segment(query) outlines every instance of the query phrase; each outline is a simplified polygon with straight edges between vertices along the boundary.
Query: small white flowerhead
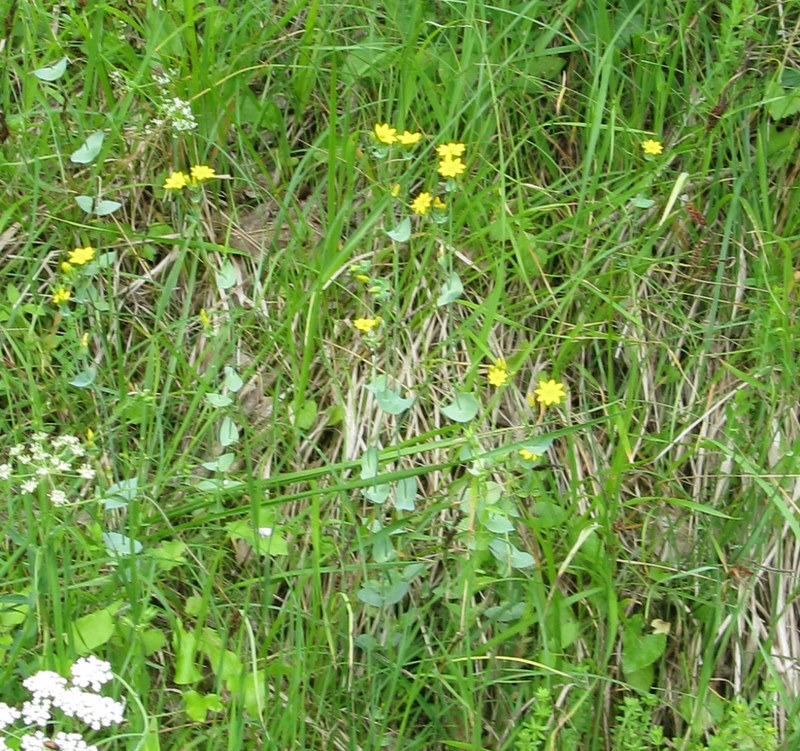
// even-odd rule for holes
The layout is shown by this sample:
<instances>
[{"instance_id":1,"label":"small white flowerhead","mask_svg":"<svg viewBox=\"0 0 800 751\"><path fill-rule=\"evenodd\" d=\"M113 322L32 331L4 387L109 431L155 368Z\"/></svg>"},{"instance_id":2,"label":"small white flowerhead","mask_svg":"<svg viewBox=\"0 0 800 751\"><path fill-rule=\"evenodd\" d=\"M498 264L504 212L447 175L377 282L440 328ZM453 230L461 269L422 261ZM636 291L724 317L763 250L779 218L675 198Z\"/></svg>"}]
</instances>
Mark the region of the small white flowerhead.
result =
<instances>
[{"instance_id":1,"label":"small white flowerhead","mask_svg":"<svg viewBox=\"0 0 800 751\"><path fill-rule=\"evenodd\" d=\"M258 534L262 537L267 538L272 536L273 531L273 527L258 527Z\"/></svg>"}]
</instances>

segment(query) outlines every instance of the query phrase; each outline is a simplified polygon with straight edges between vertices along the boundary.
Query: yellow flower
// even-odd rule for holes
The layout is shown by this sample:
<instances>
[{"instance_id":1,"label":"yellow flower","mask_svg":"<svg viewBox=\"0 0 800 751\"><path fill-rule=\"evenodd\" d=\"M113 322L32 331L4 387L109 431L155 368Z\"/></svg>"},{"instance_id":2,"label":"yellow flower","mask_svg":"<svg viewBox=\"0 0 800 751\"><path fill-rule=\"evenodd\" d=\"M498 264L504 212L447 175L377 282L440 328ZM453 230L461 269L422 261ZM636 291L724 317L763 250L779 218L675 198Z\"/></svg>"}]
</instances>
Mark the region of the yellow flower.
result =
<instances>
[{"instance_id":1,"label":"yellow flower","mask_svg":"<svg viewBox=\"0 0 800 751\"><path fill-rule=\"evenodd\" d=\"M415 144L419 142L422 136L421 132L416 132L412 133L406 130L402 134L397 135L397 141L403 145L409 146Z\"/></svg>"},{"instance_id":2,"label":"yellow flower","mask_svg":"<svg viewBox=\"0 0 800 751\"><path fill-rule=\"evenodd\" d=\"M392 196L393 197L397 197L399 194L401 189L401 185L397 182L392 188L390 192Z\"/></svg>"},{"instance_id":3,"label":"yellow flower","mask_svg":"<svg viewBox=\"0 0 800 751\"><path fill-rule=\"evenodd\" d=\"M192 180L196 182L201 182L216 177L216 173L214 169L205 165L195 165L190 168Z\"/></svg>"},{"instance_id":4,"label":"yellow flower","mask_svg":"<svg viewBox=\"0 0 800 751\"><path fill-rule=\"evenodd\" d=\"M438 171L443 177L456 177L465 171L466 167L460 158L456 158L446 157L441 160L439 164Z\"/></svg>"},{"instance_id":5,"label":"yellow flower","mask_svg":"<svg viewBox=\"0 0 800 751\"><path fill-rule=\"evenodd\" d=\"M365 333L369 333L380 324L382 319L377 316L373 318L358 318L353 321L353 324L356 329Z\"/></svg>"},{"instance_id":6,"label":"yellow flower","mask_svg":"<svg viewBox=\"0 0 800 751\"><path fill-rule=\"evenodd\" d=\"M534 390L538 402L545 406L560 404L565 397L564 384L553 379L546 381L540 380L538 383L538 388Z\"/></svg>"},{"instance_id":7,"label":"yellow flower","mask_svg":"<svg viewBox=\"0 0 800 751\"><path fill-rule=\"evenodd\" d=\"M95 251L90 245L83 248L76 248L72 251L70 253L68 261L70 264L78 266L82 265L94 259Z\"/></svg>"},{"instance_id":8,"label":"yellow flower","mask_svg":"<svg viewBox=\"0 0 800 751\"><path fill-rule=\"evenodd\" d=\"M446 204L438 196L434 198L433 205L434 208L442 211L446 209Z\"/></svg>"},{"instance_id":9,"label":"yellow flower","mask_svg":"<svg viewBox=\"0 0 800 751\"><path fill-rule=\"evenodd\" d=\"M421 192L414 200L411 204L410 207L413 212L419 215L424 215L428 210L433 200L431 194L428 192Z\"/></svg>"},{"instance_id":10,"label":"yellow flower","mask_svg":"<svg viewBox=\"0 0 800 751\"><path fill-rule=\"evenodd\" d=\"M491 386L500 387L508 381L509 375L506 361L502 359L497 359L495 364L489 366L488 373L488 380Z\"/></svg>"},{"instance_id":11,"label":"yellow flower","mask_svg":"<svg viewBox=\"0 0 800 751\"><path fill-rule=\"evenodd\" d=\"M374 134L379 141L386 144L394 144L398 139L396 135L396 129L392 127L387 123L377 124L374 127Z\"/></svg>"},{"instance_id":12,"label":"yellow flower","mask_svg":"<svg viewBox=\"0 0 800 751\"><path fill-rule=\"evenodd\" d=\"M439 157L444 160L445 159L458 157L462 156L465 150L465 146L463 143L451 142L452 143L443 144L436 147L436 151Z\"/></svg>"},{"instance_id":13,"label":"yellow flower","mask_svg":"<svg viewBox=\"0 0 800 751\"><path fill-rule=\"evenodd\" d=\"M61 271L66 274L70 272L72 270L72 266L69 262L65 261L63 261L60 265Z\"/></svg>"},{"instance_id":14,"label":"yellow flower","mask_svg":"<svg viewBox=\"0 0 800 751\"><path fill-rule=\"evenodd\" d=\"M524 460L529 461L534 461L539 459L542 455L532 453L528 450L523 448L519 450L519 454Z\"/></svg>"},{"instance_id":15,"label":"yellow flower","mask_svg":"<svg viewBox=\"0 0 800 751\"><path fill-rule=\"evenodd\" d=\"M188 176L183 171L173 171L165 181L163 188L167 190L179 190L188 185L190 181Z\"/></svg>"},{"instance_id":16,"label":"yellow flower","mask_svg":"<svg viewBox=\"0 0 800 751\"><path fill-rule=\"evenodd\" d=\"M199 312L199 316L201 323L204 328L208 328L210 324L210 320L208 315L205 309L201 308Z\"/></svg>"},{"instance_id":17,"label":"yellow flower","mask_svg":"<svg viewBox=\"0 0 800 751\"><path fill-rule=\"evenodd\" d=\"M367 275L361 274L359 274L355 276L356 280L362 283L366 283L370 281L370 279Z\"/></svg>"},{"instance_id":18,"label":"yellow flower","mask_svg":"<svg viewBox=\"0 0 800 751\"><path fill-rule=\"evenodd\" d=\"M88 348L89 340L89 334L88 332L84 332L81 337L80 341L80 345L83 349L87 349Z\"/></svg>"},{"instance_id":19,"label":"yellow flower","mask_svg":"<svg viewBox=\"0 0 800 751\"><path fill-rule=\"evenodd\" d=\"M54 292L53 297L53 303L57 305L67 302L71 296L71 292L63 287L60 287Z\"/></svg>"},{"instance_id":20,"label":"yellow flower","mask_svg":"<svg viewBox=\"0 0 800 751\"><path fill-rule=\"evenodd\" d=\"M660 155L663 151L663 146L658 140L649 139L642 142L641 146L645 154L652 155Z\"/></svg>"}]
</instances>

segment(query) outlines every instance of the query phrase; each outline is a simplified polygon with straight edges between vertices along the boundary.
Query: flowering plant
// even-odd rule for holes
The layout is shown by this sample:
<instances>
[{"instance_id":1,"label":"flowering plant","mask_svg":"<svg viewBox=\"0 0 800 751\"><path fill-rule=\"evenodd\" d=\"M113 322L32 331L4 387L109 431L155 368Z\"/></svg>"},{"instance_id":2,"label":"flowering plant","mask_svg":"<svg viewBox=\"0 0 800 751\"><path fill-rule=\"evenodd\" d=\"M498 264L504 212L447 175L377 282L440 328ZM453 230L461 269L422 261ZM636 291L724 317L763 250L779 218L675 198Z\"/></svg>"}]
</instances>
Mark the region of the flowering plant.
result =
<instances>
[{"instance_id":1,"label":"flowering plant","mask_svg":"<svg viewBox=\"0 0 800 751\"><path fill-rule=\"evenodd\" d=\"M60 751L98 751L96 746L87 744L80 733L58 730L52 737L46 736L41 728L60 724L56 709L63 717L77 720L97 730L123 721L124 704L98 693L103 685L112 679L110 664L93 656L77 659L72 666L69 680L50 670L39 671L24 680L22 685L31 693L32 698L24 702L21 710L0 701L0 751L6 751L12 748L7 742L10 736L18 738L20 751L42 751L56 749ZM9 733L9 729L20 720L28 727L24 732ZM30 726L39 726L39 730L31 730Z\"/></svg>"}]
</instances>

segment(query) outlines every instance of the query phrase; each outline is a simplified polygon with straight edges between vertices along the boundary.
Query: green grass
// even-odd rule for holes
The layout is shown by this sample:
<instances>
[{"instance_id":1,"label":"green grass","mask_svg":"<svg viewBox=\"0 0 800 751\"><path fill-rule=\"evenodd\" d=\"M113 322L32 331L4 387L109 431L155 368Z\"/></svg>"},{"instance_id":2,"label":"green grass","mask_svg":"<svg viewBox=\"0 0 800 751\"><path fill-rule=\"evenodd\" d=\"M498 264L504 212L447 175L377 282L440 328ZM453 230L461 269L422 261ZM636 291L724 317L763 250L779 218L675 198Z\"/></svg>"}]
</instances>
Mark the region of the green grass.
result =
<instances>
[{"instance_id":1,"label":"green grass","mask_svg":"<svg viewBox=\"0 0 800 751\"><path fill-rule=\"evenodd\" d=\"M797 362L800 225L797 7L744 0L629 2L368 2L90 3L20 3L6 11L0 102L9 133L2 148L0 222L0 464L11 463L0 520L0 702L22 702L21 680L37 669L61 670L88 651L110 661L128 706L126 725L97 737L98 747L127 749L558 750L794 748L798 745L796 564L800 387ZM25 493L9 450L38 432L81 437L97 478L56 477ZM436 172L436 144L464 142L467 168L448 191ZM443 222L412 216L410 237L391 239L420 190L445 198ZM425 134L414 148L380 148L370 131L382 122ZM161 188L171 171L211 165L219 177L178 193ZM156 122L173 96L190 102L197 128L179 132ZM565 383L567 399L555 407L529 406L526 396L550 377ZM396 409L367 388L381 374L413 404ZM81 194L122 204L105 217L85 213L74 201ZM60 267L73 247L95 247L96 260L66 273ZM474 396L475 414L459 423L447 409L459 392ZM69 158L97 130L106 138L87 164ZM494 389L485 376L498 357L508 361L509 382ZM33 72L67 57L66 72L48 83ZM651 137L664 143L663 155L646 157L640 144ZM68 492L70 506L48 501L49 482ZM354 319L382 318L371 336L355 330ZM437 306L454 273L464 290ZM72 298L59 307L51 297L63 285ZM531 463L517 453L523 446L543 457Z\"/></svg>"}]
</instances>

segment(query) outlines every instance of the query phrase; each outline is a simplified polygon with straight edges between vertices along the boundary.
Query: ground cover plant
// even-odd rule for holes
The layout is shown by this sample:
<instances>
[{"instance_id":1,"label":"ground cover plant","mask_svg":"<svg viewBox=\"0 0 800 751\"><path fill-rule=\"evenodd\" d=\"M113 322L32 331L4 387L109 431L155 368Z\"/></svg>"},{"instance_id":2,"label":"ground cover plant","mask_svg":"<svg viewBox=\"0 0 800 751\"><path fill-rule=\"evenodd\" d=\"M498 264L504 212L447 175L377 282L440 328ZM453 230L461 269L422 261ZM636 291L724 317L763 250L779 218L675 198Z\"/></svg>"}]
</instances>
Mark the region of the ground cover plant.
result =
<instances>
[{"instance_id":1,"label":"ground cover plant","mask_svg":"<svg viewBox=\"0 0 800 751\"><path fill-rule=\"evenodd\" d=\"M798 746L798 384L800 13L796 4L749 0L413 2L231 1L227 3L16 0L3 10L0 77L0 489L0 745L12 749L494 749L507 750L792 749Z\"/></svg>"}]
</instances>

